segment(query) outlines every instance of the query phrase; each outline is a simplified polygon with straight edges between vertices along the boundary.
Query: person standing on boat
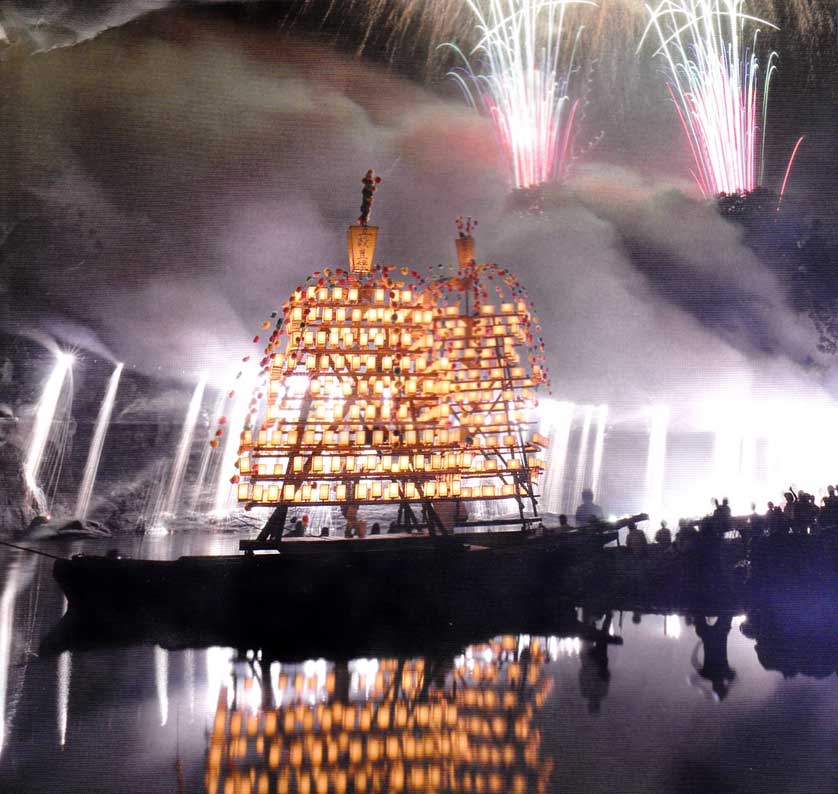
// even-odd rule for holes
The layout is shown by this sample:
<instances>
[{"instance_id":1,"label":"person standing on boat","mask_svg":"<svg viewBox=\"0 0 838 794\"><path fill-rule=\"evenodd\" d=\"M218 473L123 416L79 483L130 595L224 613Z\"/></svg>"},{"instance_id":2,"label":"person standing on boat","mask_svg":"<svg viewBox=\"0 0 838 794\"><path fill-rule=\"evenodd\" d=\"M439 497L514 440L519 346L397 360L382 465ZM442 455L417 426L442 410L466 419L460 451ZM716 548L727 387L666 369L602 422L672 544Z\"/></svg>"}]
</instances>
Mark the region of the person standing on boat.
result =
<instances>
[{"instance_id":1,"label":"person standing on boat","mask_svg":"<svg viewBox=\"0 0 838 794\"><path fill-rule=\"evenodd\" d=\"M692 554L699 544L699 535L692 523L685 519L680 519L678 532L675 537L674 544L676 551L680 554Z\"/></svg>"},{"instance_id":2,"label":"person standing on boat","mask_svg":"<svg viewBox=\"0 0 838 794\"><path fill-rule=\"evenodd\" d=\"M351 537L357 533L358 513L358 507L354 504L342 504L340 510L346 522L346 526L345 537Z\"/></svg>"},{"instance_id":3,"label":"person standing on boat","mask_svg":"<svg viewBox=\"0 0 838 794\"><path fill-rule=\"evenodd\" d=\"M304 523L302 519L298 518L295 522L293 528L289 534L290 537L300 537L304 536L305 532L305 528Z\"/></svg>"},{"instance_id":4,"label":"person standing on boat","mask_svg":"<svg viewBox=\"0 0 838 794\"><path fill-rule=\"evenodd\" d=\"M672 534L668 527L666 520L661 520L660 526L655 535L655 543L667 549L671 547L672 543Z\"/></svg>"},{"instance_id":5,"label":"person standing on boat","mask_svg":"<svg viewBox=\"0 0 838 794\"><path fill-rule=\"evenodd\" d=\"M628 523L628 532L625 543L626 547L632 555L638 556L646 556L648 542L645 533L637 527L633 521Z\"/></svg>"},{"instance_id":6,"label":"person standing on boat","mask_svg":"<svg viewBox=\"0 0 838 794\"><path fill-rule=\"evenodd\" d=\"M586 488L581 493L582 502L577 508L575 515L575 523L577 527L584 526L603 519L603 512L601 507L594 503L594 495L592 489Z\"/></svg>"}]
</instances>

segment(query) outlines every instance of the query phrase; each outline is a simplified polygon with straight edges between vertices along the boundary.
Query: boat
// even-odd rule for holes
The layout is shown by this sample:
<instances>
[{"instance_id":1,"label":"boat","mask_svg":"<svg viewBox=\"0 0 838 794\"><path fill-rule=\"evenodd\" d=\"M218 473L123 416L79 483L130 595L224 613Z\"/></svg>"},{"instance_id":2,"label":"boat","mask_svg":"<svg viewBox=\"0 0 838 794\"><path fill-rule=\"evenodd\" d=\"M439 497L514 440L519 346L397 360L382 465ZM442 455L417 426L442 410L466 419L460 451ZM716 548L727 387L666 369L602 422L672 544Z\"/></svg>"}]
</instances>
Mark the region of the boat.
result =
<instances>
[{"instance_id":1,"label":"boat","mask_svg":"<svg viewBox=\"0 0 838 794\"><path fill-rule=\"evenodd\" d=\"M490 609L496 614L538 612L560 588L563 572L582 565L616 537L616 529L608 527L599 532L576 532L565 535L506 533L513 537L502 541L483 534L488 543L476 544L455 535L423 536L376 536L360 539L288 538L273 546L279 553L256 552L267 544L243 541L244 554L220 556L189 556L170 561L155 561L108 555L79 555L55 561L54 576L68 598L68 612L90 623L115 626L126 621L139 624L202 625L225 630L253 620L260 625L285 630L298 629L333 615L374 616L378 626L397 628L448 624L456 617L466 622Z\"/></svg>"}]
</instances>

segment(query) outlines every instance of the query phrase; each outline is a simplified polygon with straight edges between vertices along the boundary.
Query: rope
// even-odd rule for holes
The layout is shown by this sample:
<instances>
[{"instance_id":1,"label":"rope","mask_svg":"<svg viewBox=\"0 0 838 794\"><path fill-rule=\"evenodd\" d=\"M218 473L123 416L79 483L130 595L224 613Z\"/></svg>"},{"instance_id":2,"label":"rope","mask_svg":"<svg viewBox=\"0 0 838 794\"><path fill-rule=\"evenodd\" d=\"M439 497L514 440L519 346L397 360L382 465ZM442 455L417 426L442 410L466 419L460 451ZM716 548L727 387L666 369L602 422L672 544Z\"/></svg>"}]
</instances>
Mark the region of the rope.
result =
<instances>
[{"instance_id":1,"label":"rope","mask_svg":"<svg viewBox=\"0 0 838 794\"><path fill-rule=\"evenodd\" d=\"M42 556L57 560L65 560L65 558L36 549L19 545L6 541L0 540L0 545L7 546L19 550Z\"/></svg>"}]
</instances>

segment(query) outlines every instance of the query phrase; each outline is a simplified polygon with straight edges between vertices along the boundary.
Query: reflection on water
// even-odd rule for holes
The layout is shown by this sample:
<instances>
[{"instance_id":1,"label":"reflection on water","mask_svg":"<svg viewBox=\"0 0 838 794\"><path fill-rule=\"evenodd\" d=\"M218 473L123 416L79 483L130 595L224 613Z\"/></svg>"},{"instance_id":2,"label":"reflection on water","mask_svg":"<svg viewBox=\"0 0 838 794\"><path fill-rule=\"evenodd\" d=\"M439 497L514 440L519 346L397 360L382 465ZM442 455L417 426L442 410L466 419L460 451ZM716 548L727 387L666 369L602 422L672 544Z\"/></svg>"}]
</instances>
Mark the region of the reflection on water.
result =
<instances>
[{"instance_id":1,"label":"reflection on water","mask_svg":"<svg viewBox=\"0 0 838 794\"><path fill-rule=\"evenodd\" d=\"M541 732L533 726L533 716L549 695L554 682L544 671L546 645L543 640L508 636L470 647L454 660L410 659L360 659L347 663L308 662L295 665L270 664L265 660L236 664L232 684L221 688L207 755L206 791L210 794L283 793L464 791L487 792L545 792L554 765L542 745Z\"/></svg>"},{"instance_id":2,"label":"reflection on water","mask_svg":"<svg viewBox=\"0 0 838 794\"><path fill-rule=\"evenodd\" d=\"M5 580L0 598L0 755L3 751L8 729L14 715L14 705L17 699L16 686L10 687L10 677L14 675L18 655L25 652L25 648L12 646L15 627L15 609L19 596L31 579L35 569L36 562L34 558L14 556L9 563L5 572Z\"/></svg>"},{"instance_id":3,"label":"reflection on water","mask_svg":"<svg viewBox=\"0 0 838 794\"><path fill-rule=\"evenodd\" d=\"M838 651L832 602L802 609L796 601L781 602L787 609L754 610L746 616L577 610L578 623L563 636L506 635L470 641L449 651L339 660L318 658L292 663L296 638L264 638L276 652L267 657L259 648L181 647L176 636L166 646L102 647L37 656L38 644L65 611L65 601L51 577L50 561L12 553L0 557L0 792L206 792L210 794L321 794L389 792L622 792L689 791L831 792L838 727ZM160 558L234 548L237 538L195 536L147 542L144 553ZM136 541L130 539L123 550L137 555Z\"/></svg>"},{"instance_id":4,"label":"reflection on water","mask_svg":"<svg viewBox=\"0 0 838 794\"><path fill-rule=\"evenodd\" d=\"M58 703L57 716L58 723L59 743L62 750L66 743L67 726L72 664L72 653L69 651L65 651L59 655L58 664L58 672L57 677L58 695L57 699Z\"/></svg>"},{"instance_id":5,"label":"reflection on water","mask_svg":"<svg viewBox=\"0 0 838 794\"><path fill-rule=\"evenodd\" d=\"M546 792L554 763L543 748L541 732L533 726L533 714L541 709L553 686L552 678L545 674L546 642L541 638L507 636L469 647L453 659L361 659L335 665L321 660L291 666L244 658L235 663L232 683L220 692L207 754L206 790L208 794L286 793L403 792L450 791L497 792Z\"/></svg>"}]
</instances>

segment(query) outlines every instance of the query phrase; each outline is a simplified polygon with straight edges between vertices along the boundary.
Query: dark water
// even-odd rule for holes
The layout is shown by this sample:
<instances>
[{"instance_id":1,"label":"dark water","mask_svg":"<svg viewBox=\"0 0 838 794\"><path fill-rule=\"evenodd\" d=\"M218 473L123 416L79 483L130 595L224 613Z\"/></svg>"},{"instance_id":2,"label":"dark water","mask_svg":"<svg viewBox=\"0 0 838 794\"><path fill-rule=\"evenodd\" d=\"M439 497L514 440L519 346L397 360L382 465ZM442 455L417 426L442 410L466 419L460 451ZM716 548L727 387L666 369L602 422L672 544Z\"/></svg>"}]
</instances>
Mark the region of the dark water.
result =
<instances>
[{"instance_id":1,"label":"dark water","mask_svg":"<svg viewBox=\"0 0 838 794\"><path fill-rule=\"evenodd\" d=\"M104 647L54 656L39 656L39 643L65 610L63 597L51 577L51 561L7 551L0 558L2 593L0 600L0 792L309 792L603 792L787 792L838 793L838 685L833 644L802 643L782 638L774 647L744 615L678 616L619 614L580 617L604 629L599 645L570 637L481 637L448 658L314 660L293 664L227 648ZM238 539L232 536L195 536L123 543L123 552L162 559L184 554L232 552ZM41 547L65 555L85 548L79 544Z\"/></svg>"}]
</instances>

